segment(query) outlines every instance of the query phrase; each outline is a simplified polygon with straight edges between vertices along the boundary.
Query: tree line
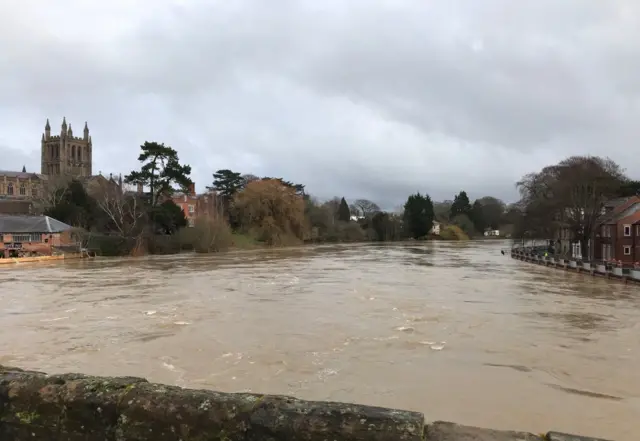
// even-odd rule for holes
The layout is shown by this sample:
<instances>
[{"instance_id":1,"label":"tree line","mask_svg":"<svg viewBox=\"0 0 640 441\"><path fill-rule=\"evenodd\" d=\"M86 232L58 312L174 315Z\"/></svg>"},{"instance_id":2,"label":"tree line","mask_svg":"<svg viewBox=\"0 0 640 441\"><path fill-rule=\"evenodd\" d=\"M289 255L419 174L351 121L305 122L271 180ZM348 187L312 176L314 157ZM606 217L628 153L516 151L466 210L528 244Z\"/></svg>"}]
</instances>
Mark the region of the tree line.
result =
<instances>
[{"instance_id":1,"label":"tree line","mask_svg":"<svg viewBox=\"0 0 640 441\"><path fill-rule=\"evenodd\" d=\"M200 251L216 251L247 242L269 245L285 245L306 242L335 242L386 241L429 238L435 220L442 224L441 237L445 239L461 239L482 234L485 229L512 223L509 208L499 199L485 196L471 204L466 192L462 191L450 202L434 203L427 194L416 193L407 197L402 209L397 212L385 212L376 203L366 199L355 199L350 205L343 196L321 202L307 193L304 184L291 182L281 177L258 176L225 169L214 171L208 190L217 203L215 213L199 216L192 228L186 228L187 220L182 209L170 199L173 194L189 191L193 184L190 165L181 164L177 150L161 143L147 142L140 146L139 168L125 175L122 187L111 180L106 179L88 184L71 179L50 187L45 206L46 214L81 229L104 254L133 253L137 248L143 252L175 252L185 248ZM146 189L141 194L135 187Z\"/></svg>"}]
</instances>

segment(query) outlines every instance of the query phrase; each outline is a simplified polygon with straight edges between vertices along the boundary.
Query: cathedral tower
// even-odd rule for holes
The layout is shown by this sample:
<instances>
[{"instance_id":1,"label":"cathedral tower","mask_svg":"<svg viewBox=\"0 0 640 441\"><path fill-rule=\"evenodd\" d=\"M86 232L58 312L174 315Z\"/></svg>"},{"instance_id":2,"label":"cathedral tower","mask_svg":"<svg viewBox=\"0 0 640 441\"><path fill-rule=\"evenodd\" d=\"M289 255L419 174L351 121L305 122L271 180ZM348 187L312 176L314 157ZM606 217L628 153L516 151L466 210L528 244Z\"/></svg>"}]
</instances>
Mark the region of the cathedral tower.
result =
<instances>
[{"instance_id":1,"label":"cathedral tower","mask_svg":"<svg viewBox=\"0 0 640 441\"><path fill-rule=\"evenodd\" d=\"M88 177L92 175L92 142L87 123L85 122L83 137L74 137L70 123L67 127L66 118L63 118L60 135L51 136L51 129L48 118L47 120L41 142L41 174L51 176L64 175L72 177Z\"/></svg>"}]
</instances>

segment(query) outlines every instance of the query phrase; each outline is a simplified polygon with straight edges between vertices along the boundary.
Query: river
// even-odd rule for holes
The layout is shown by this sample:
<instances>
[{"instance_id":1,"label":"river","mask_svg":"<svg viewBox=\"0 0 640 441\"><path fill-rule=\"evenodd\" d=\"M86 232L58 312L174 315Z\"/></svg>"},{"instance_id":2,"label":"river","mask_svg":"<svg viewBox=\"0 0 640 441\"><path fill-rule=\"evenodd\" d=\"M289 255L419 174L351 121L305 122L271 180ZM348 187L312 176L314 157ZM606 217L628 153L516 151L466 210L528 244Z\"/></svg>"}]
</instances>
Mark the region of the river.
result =
<instances>
[{"instance_id":1,"label":"river","mask_svg":"<svg viewBox=\"0 0 640 441\"><path fill-rule=\"evenodd\" d=\"M640 409L640 288L520 262L499 253L508 242L487 242L320 246L196 256L190 255L20 265L0 269L0 364L57 373L70 371L101 375L127 375L187 387L293 395L305 399L344 401L422 411L428 420L446 420L484 427L538 432L555 430L627 441L636 440Z\"/></svg>"}]
</instances>

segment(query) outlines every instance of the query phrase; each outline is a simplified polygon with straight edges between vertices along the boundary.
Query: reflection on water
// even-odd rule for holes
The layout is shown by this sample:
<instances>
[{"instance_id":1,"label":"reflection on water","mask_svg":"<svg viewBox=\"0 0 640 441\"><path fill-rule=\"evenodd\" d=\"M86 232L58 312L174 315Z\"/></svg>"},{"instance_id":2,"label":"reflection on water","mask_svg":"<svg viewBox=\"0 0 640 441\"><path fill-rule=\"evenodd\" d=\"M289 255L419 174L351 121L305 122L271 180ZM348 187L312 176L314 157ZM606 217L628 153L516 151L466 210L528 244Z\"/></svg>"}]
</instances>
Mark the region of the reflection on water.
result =
<instances>
[{"instance_id":1,"label":"reflection on water","mask_svg":"<svg viewBox=\"0 0 640 441\"><path fill-rule=\"evenodd\" d=\"M66 262L62 264L26 265L0 269L0 363L52 372L75 371L106 375L133 375L187 387L201 387L227 391L254 391L295 395L302 398L349 401L423 411L429 420L442 419L483 426L535 431L560 430L620 440L634 440L640 409L640 289L512 260L499 252L507 243L493 242L326 246L230 253L211 256L179 256Z\"/></svg>"}]
</instances>

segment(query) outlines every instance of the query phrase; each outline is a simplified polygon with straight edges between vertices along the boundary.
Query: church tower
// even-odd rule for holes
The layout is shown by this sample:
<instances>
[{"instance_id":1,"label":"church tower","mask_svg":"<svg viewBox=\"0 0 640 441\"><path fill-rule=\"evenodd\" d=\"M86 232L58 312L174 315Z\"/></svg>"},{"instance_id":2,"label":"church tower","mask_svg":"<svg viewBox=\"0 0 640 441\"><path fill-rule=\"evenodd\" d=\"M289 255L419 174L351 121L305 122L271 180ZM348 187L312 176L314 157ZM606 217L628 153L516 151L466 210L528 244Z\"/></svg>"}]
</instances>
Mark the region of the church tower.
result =
<instances>
[{"instance_id":1,"label":"church tower","mask_svg":"<svg viewBox=\"0 0 640 441\"><path fill-rule=\"evenodd\" d=\"M63 118L60 134L52 136L49 120L47 119L44 132L41 141L41 174L51 176L56 176L63 175L77 178L92 176L92 142L87 123L85 122L83 137L74 137L71 124L67 125L66 118Z\"/></svg>"}]
</instances>

